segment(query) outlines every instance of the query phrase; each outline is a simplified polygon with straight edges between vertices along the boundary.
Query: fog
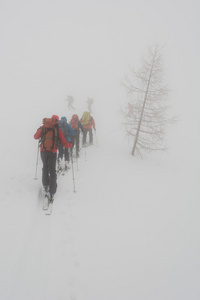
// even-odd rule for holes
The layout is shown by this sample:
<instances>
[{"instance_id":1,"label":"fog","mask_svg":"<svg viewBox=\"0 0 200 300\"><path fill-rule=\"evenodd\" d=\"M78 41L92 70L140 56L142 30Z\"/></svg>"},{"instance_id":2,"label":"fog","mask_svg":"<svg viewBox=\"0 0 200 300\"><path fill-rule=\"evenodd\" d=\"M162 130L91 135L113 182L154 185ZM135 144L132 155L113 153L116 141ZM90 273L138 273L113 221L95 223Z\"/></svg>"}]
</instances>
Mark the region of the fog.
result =
<instances>
[{"instance_id":1,"label":"fog","mask_svg":"<svg viewBox=\"0 0 200 300\"><path fill-rule=\"evenodd\" d=\"M101 165L101 158L105 165L108 146L110 158L115 153L114 162L108 168L113 176L119 169L119 186L126 186L128 197L132 192L131 172L136 170L133 176L138 184L137 193L143 188L141 181L144 175L146 183L153 194L154 176L150 184L144 173L153 171L155 166L165 165L175 167L167 171L167 182L171 182L169 189L172 197L173 192L170 188L177 175L181 175L178 184L174 188L175 199L171 198L167 205L169 213L173 207L173 201L177 201L173 224L175 224L182 198L178 199L179 189L183 186L187 191L181 189L181 197L185 197L185 205L182 217L182 225L188 209L193 214L188 198L190 191L195 209L199 207L197 200L200 194L198 183L200 171L200 137L199 133L200 123L200 89L199 85L200 65L199 52L200 21L199 20L200 4L199 0L149 1L120 0L112 1L91 1L43 0L37 1L12 0L2 2L0 8L0 27L1 45L0 49L1 109L1 183L2 187L1 196L2 229L7 226L7 216L14 203L13 194L17 191L19 201L27 213L29 208L25 198L28 194L28 187L31 192L30 205L34 206L35 187L30 179L34 175L37 150L37 142L33 139L33 135L42 122L43 117L51 117L52 113L60 116L67 115L68 121L73 113L78 113L80 118L87 106L87 97L94 98L92 114L96 122L98 142L104 149L103 157L98 151L99 160L98 169L94 171L95 148L90 152L94 162L89 164L91 172L97 172L99 181L105 170ZM163 47L162 53L165 64L165 73L170 92L168 99L170 108L169 114L178 116L177 124L169 127L166 138L169 149L166 153L146 155L141 161L131 157L132 141L125 138L119 109L127 106L128 97L121 83L131 67L138 68L142 57L146 55L147 49L157 43ZM4 267L8 274L6 279L1 275L5 283L6 295L10 284L8 272L12 273L12 259L5 255L12 245L12 236L3 250ZM164 170L156 169L155 179L159 181L164 190L168 189L162 177ZM188 256L195 252L194 265L199 261L197 256L199 244L195 239ZM67 95L73 95L75 110L68 110L66 101ZM75 217L81 213L78 198L72 211ZM123 182L120 171L125 172L123 163L130 176L128 183L125 177ZM21 219L26 225L28 220L23 218L23 212L15 205ZM79 231L80 221L76 227L78 244L81 244ZM144 203L148 204L148 190L143 192ZM116 190L116 195L121 206L113 209L119 212L123 206ZM84 183L80 177L80 183L83 193L87 194ZM190 235L198 222L195 222L188 231L188 241ZM140 295L142 299L147 299L148 289L143 297L138 290L135 295ZM108 187L106 174L103 181L110 192L112 188ZM37 218L36 208L30 219ZM8 191L14 182L14 189L10 195ZM167 230L168 218L165 214L166 222L163 226ZM106 198L100 210L106 209ZM175 238L172 225L169 234ZM17 252L13 259L17 265L18 257ZM157 296L161 300L162 286L160 286L160 292ZM37 232L34 232L35 244L37 244ZM10 228L13 237L18 233ZM127 201L123 218L126 219ZM84 252L80 246L80 252L84 259ZM22 189L23 184L27 185L27 191ZM26 241L22 236L20 240L22 244ZM153 198L155 208L158 201ZM119 167L117 169L118 155L119 150ZM17 229L21 226L16 219ZM90 205L91 201L87 199L86 205ZM59 214L54 220L59 222ZM90 235L95 234L96 226ZM162 192L161 188L157 191L158 195ZM140 203L136 208L140 212ZM140 240L140 231L136 235ZM93 182L95 187L96 178L94 177ZM15 218L14 209L11 216ZM103 234L100 241L104 243ZM69 205L74 206L72 199ZM135 208L134 201L130 206ZM96 210L101 202L97 202ZM188 287L188 295L192 291ZM40 214L39 221L43 222ZM48 247L49 240L44 246ZM65 193L69 192L65 186ZM131 284L127 291L131 291ZM26 234L30 231L28 226ZM124 194L121 189L119 194ZM12 282L16 279L13 275ZM159 279L159 273L155 279ZM187 260L184 255L183 261ZM5 266L8 261L9 267ZM133 223L131 228L135 228Z\"/></svg>"},{"instance_id":2,"label":"fog","mask_svg":"<svg viewBox=\"0 0 200 300\"><path fill-rule=\"evenodd\" d=\"M44 115L56 114L69 116L66 105L66 96L71 94L74 98L76 111L80 114L85 110L87 97L94 98L94 116L98 122L104 115L104 122L98 127L111 126L115 121L118 125L121 121L119 113L120 107L124 107L128 101L126 93L120 83L131 67L137 68L140 64L141 57L145 55L148 48L157 43L163 47L163 55L166 71L166 81L170 88L169 102L172 115L178 115L179 119L178 126L169 129L168 144L173 153L179 156L186 150L185 158L189 155L197 159L199 151L199 113L200 109L198 100L199 92L198 82L200 65L199 56L199 1L157 1L77 1L73 3L69 1L9 1L1 4L1 71L1 108L3 125L9 119L13 119L20 115L17 122L30 123L37 127ZM42 103L45 107L45 112L41 107Z\"/></svg>"}]
</instances>

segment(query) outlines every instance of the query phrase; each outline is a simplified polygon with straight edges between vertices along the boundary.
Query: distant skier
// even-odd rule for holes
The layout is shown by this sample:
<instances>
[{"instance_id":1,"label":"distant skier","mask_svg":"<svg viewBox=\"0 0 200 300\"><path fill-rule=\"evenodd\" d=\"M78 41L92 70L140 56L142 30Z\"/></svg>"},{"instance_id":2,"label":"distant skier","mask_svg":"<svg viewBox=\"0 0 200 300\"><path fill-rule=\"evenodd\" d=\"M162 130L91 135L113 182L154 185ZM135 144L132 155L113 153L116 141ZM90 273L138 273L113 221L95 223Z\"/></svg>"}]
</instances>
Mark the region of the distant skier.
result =
<instances>
[{"instance_id":1,"label":"distant skier","mask_svg":"<svg viewBox=\"0 0 200 300\"><path fill-rule=\"evenodd\" d=\"M91 105L92 106L94 102L92 98L88 98L87 103L88 103L88 107L87 107L89 112L91 113L92 111Z\"/></svg>"},{"instance_id":2,"label":"distant skier","mask_svg":"<svg viewBox=\"0 0 200 300\"><path fill-rule=\"evenodd\" d=\"M56 163L57 152L59 140L65 148L69 149L73 145L65 139L61 129L58 125L59 119L58 115L54 115L50 118L43 119L43 126L39 127L37 131L34 136L35 139L40 139L40 148L41 158L43 163L42 176L42 181L45 191L49 191L50 195L50 201L53 202L55 193L56 193L57 187Z\"/></svg>"},{"instance_id":3,"label":"distant skier","mask_svg":"<svg viewBox=\"0 0 200 300\"><path fill-rule=\"evenodd\" d=\"M83 146L86 146L87 133L89 133L89 145L92 145L93 143L93 134L92 127L94 131L96 131L96 127L95 122L93 118L90 114L90 112L86 111L83 114L83 115L80 121L81 122L83 126L85 131L83 135L83 142L82 140Z\"/></svg>"},{"instance_id":4,"label":"distant skier","mask_svg":"<svg viewBox=\"0 0 200 300\"><path fill-rule=\"evenodd\" d=\"M73 146L72 147L76 146L76 156L78 159L79 155L79 144L80 130L81 128L82 133L85 134L85 130L79 119L77 114L74 114L71 119L70 124L72 128L75 133L75 137L72 137L72 142Z\"/></svg>"},{"instance_id":5,"label":"distant skier","mask_svg":"<svg viewBox=\"0 0 200 300\"><path fill-rule=\"evenodd\" d=\"M61 129L66 140L70 143L71 143L71 138L75 136L75 133L71 127L70 124L67 123L67 119L64 115L59 122L59 125ZM63 158L63 154L64 155L65 161L65 169L66 171L69 167L69 152L67 148L63 147L63 146L60 142L59 145L59 152L58 156L59 162L59 168L61 168L61 162Z\"/></svg>"},{"instance_id":6,"label":"distant skier","mask_svg":"<svg viewBox=\"0 0 200 300\"><path fill-rule=\"evenodd\" d=\"M71 110L69 109L74 109L73 105L72 105L74 102L74 100L72 96L67 96L66 102L67 100L68 104L68 109Z\"/></svg>"}]
</instances>

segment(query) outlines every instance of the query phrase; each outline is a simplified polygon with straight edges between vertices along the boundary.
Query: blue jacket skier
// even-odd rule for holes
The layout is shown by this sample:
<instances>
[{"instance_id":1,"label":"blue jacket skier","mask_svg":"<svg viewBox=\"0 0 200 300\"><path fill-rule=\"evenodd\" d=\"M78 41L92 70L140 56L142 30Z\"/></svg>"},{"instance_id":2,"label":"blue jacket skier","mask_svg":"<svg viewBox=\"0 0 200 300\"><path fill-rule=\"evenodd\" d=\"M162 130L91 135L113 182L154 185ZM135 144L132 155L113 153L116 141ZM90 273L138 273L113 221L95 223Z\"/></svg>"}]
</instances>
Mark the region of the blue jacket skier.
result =
<instances>
[{"instance_id":1,"label":"blue jacket skier","mask_svg":"<svg viewBox=\"0 0 200 300\"><path fill-rule=\"evenodd\" d=\"M59 121L59 126L61 129L65 138L68 142L71 142L71 138L75 136L75 133L71 127L70 124L67 123L67 119L64 115ZM64 154L65 160L65 169L68 169L69 167L69 152L67 148L64 148L62 144L60 142L59 146L59 150L58 159L59 163L58 164L60 170L61 166L60 165Z\"/></svg>"}]
</instances>

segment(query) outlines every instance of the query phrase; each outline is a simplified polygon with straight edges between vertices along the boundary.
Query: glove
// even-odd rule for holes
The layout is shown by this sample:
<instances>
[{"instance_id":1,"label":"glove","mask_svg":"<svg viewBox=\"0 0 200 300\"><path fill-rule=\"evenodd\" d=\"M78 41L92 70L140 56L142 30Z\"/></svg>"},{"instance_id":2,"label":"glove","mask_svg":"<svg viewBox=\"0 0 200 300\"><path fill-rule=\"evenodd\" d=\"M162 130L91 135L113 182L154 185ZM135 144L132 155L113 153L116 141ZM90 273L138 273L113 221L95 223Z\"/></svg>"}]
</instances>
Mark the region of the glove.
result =
<instances>
[{"instance_id":1,"label":"glove","mask_svg":"<svg viewBox=\"0 0 200 300\"><path fill-rule=\"evenodd\" d=\"M71 142L70 144L68 141L68 146L65 148L71 148L73 146Z\"/></svg>"}]
</instances>

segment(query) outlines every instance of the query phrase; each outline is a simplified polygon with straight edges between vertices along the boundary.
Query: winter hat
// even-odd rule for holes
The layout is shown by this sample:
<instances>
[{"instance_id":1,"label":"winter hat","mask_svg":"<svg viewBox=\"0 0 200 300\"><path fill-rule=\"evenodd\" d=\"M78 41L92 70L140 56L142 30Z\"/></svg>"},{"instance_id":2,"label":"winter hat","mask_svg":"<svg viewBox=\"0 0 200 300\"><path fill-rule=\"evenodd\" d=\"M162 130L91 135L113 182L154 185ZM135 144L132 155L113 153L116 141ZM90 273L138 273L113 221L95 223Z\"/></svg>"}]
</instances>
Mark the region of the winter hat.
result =
<instances>
[{"instance_id":1,"label":"winter hat","mask_svg":"<svg viewBox=\"0 0 200 300\"><path fill-rule=\"evenodd\" d=\"M72 119L73 119L77 120L78 119L78 115L77 114L73 114Z\"/></svg>"},{"instance_id":2,"label":"winter hat","mask_svg":"<svg viewBox=\"0 0 200 300\"><path fill-rule=\"evenodd\" d=\"M62 118L61 116L61 120L63 123L67 123L67 119L64 115Z\"/></svg>"},{"instance_id":3,"label":"winter hat","mask_svg":"<svg viewBox=\"0 0 200 300\"><path fill-rule=\"evenodd\" d=\"M54 120L52 119L57 119L55 120L59 121L59 117L56 115L52 115L51 119Z\"/></svg>"}]
</instances>

